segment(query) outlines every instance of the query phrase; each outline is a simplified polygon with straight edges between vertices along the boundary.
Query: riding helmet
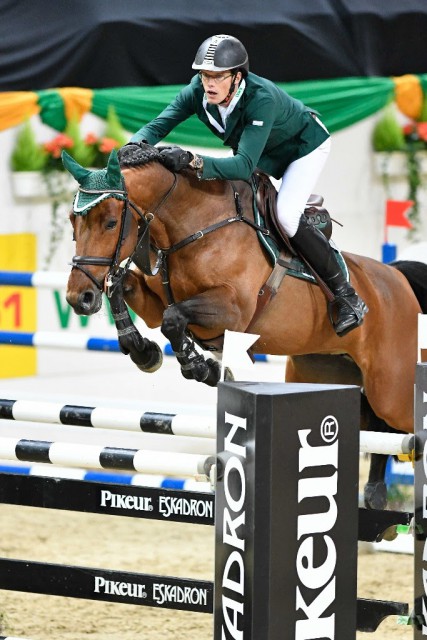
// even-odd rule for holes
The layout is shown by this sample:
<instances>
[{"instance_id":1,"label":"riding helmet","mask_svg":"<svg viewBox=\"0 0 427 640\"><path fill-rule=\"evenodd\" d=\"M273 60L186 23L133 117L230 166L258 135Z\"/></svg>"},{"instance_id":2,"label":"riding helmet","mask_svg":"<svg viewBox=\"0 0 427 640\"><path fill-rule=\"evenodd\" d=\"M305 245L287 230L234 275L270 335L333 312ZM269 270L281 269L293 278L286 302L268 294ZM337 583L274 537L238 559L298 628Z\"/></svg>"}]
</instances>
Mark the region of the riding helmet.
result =
<instances>
[{"instance_id":1,"label":"riding helmet","mask_svg":"<svg viewBox=\"0 0 427 640\"><path fill-rule=\"evenodd\" d=\"M212 36L204 41L199 48L192 66L193 69L215 71L222 71L234 69L241 69L248 72L249 68L249 63L247 51L243 45L237 38L227 35L222 34Z\"/></svg>"}]
</instances>

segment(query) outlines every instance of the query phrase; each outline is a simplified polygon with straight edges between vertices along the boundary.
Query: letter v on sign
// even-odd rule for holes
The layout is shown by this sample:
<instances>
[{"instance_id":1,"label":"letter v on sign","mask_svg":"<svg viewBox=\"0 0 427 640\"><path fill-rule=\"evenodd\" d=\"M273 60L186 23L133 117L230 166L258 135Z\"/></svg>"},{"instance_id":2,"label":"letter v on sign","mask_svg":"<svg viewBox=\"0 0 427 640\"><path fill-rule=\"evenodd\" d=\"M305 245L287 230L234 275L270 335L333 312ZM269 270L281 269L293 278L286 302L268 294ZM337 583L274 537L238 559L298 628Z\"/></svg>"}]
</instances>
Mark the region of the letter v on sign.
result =
<instances>
[{"instance_id":1,"label":"letter v on sign","mask_svg":"<svg viewBox=\"0 0 427 640\"><path fill-rule=\"evenodd\" d=\"M54 291L54 296L55 304L58 314L61 328L66 329L69 327L70 321L70 317L72 310L71 306L70 306L65 302L64 308L62 305L61 296L59 291ZM78 316L81 327L86 327L89 321L89 316L78 315Z\"/></svg>"},{"instance_id":2,"label":"letter v on sign","mask_svg":"<svg viewBox=\"0 0 427 640\"><path fill-rule=\"evenodd\" d=\"M70 320L72 309L66 302L62 304L61 296L59 291L54 291L54 299L56 308L58 313L59 321L61 328L65 329L69 328ZM110 325L114 325L114 320L111 311L110 306L107 301L106 296L103 296L104 300L104 306L107 311L108 320ZM78 318L81 327L87 327L90 318L89 316L79 315ZM136 314L132 309L128 308L130 316L133 322L135 322Z\"/></svg>"}]
</instances>

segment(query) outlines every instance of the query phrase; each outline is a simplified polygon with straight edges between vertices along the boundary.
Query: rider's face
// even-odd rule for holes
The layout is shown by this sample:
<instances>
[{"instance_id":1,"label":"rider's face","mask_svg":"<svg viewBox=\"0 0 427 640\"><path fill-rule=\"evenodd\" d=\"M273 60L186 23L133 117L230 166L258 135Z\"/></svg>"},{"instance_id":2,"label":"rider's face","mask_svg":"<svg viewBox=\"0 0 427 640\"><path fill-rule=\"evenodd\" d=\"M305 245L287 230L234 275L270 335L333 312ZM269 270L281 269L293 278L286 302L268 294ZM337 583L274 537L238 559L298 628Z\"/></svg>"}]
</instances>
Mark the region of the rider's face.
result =
<instances>
[{"instance_id":1,"label":"rider's face","mask_svg":"<svg viewBox=\"0 0 427 640\"><path fill-rule=\"evenodd\" d=\"M231 71L215 72L209 72L201 71L200 74L206 97L208 103L213 104L219 104L223 102L229 93L233 81L234 75ZM237 90L241 77L241 72L237 72L236 77L235 88L230 98L231 99Z\"/></svg>"}]
</instances>

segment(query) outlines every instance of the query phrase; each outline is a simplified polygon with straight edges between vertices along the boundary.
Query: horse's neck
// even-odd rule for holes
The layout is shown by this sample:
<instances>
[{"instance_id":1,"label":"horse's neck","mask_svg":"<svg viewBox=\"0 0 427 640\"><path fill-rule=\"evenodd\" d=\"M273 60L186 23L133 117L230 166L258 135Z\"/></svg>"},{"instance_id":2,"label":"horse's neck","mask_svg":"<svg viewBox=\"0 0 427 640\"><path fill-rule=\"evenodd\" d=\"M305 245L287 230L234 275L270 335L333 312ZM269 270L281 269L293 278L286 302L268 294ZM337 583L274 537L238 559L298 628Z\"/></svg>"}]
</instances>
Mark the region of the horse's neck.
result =
<instances>
[{"instance_id":1,"label":"horse's neck","mask_svg":"<svg viewBox=\"0 0 427 640\"><path fill-rule=\"evenodd\" d=\"M172 214L168 213L171 201L175 201L174 175L157 162L152 162L146 165L124 171L126 185L130 201L135 204L146 219L150 221L151 235L160 246L168 246L167 230L169 217L172 221Z\"/></svg>"},{"instance_id":2,"label":"horse's neck","mask_svg":"<svg viewBox=\"0 0 427 640\"><path fill-rule=\"evenodd\" d=\"M188 172L176 174L176 185L174 186L174 175L156 162L143 168L144 172L140 177L132 176L132 187L128 187L130 197L134 196L137 204L146 212L154 213L154 218L151 224L151 233L153 238L158 246L170 246L220 220L235 214L233 191L230 185L224 181L198 181L196 177Z\"/></svg>"},{"instance_id":3,"label":"horse's neck","mask_svg":"<svg viewBox=\"0 0 427 640\"><path fill-rule=\"evenodd\" d=\"M148 164L138 167L123 170L126 186L130 200L134 201L144 212L153 211L171 186L173 182L173 175L157 162L152 162Z\"/></svg>"}]
</instances>

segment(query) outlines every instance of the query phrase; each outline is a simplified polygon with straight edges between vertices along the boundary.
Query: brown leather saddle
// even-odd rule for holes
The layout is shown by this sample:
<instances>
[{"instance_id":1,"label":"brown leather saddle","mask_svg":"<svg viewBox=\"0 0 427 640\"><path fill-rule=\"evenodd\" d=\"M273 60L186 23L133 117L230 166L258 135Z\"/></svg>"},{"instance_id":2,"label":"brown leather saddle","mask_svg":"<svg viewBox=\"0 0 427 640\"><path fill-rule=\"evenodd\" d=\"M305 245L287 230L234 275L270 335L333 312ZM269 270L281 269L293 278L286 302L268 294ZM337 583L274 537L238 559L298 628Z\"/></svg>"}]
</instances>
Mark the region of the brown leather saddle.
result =
<instances>
[{"instance_id":1,"label":"brown leather saddle","mask_svg":"<svg viewBox=\"0 0 427 640\"><path fill-rule=\"evenodd\" d=\"M290 242L288 237L278 223L277 210L277 192L268 175L257 169L254 173L254 177L256 188L256 203L260 214L264 219L267 228L280 247L284 242L286 247L290 250L292 254L296 254ZM323 206L323 197L312 193L303 212L309 223L317 226L329 240L332 233L332 221L328 212Z\"/></svg>"},{"instance_id":2,"label":"brown leather saddle","mask_svg":"<svg viewBox=\"0 0 427 640\"><path fill-rule=\"evenodd\" d=\"M288 270L292 270L291 259L296 255L304 262L329 301L334 301L334 295L326 284L311 266L307 260L295 251L288 236L281 228L278 222L277 211L277 192L268 175L257 169L253 175L254 184L256 188L256 203L259 213L263 217L266 228L278 247L283 249L270 276L259 292L256 311L246 332L250 332L253 326L265 307L276 294ZM323 206L323 196L312 194L307 203L304 213L309 223L317 226L329 240L332 234L332 221L328 212Z\"/></svg>"}]
</instances>

